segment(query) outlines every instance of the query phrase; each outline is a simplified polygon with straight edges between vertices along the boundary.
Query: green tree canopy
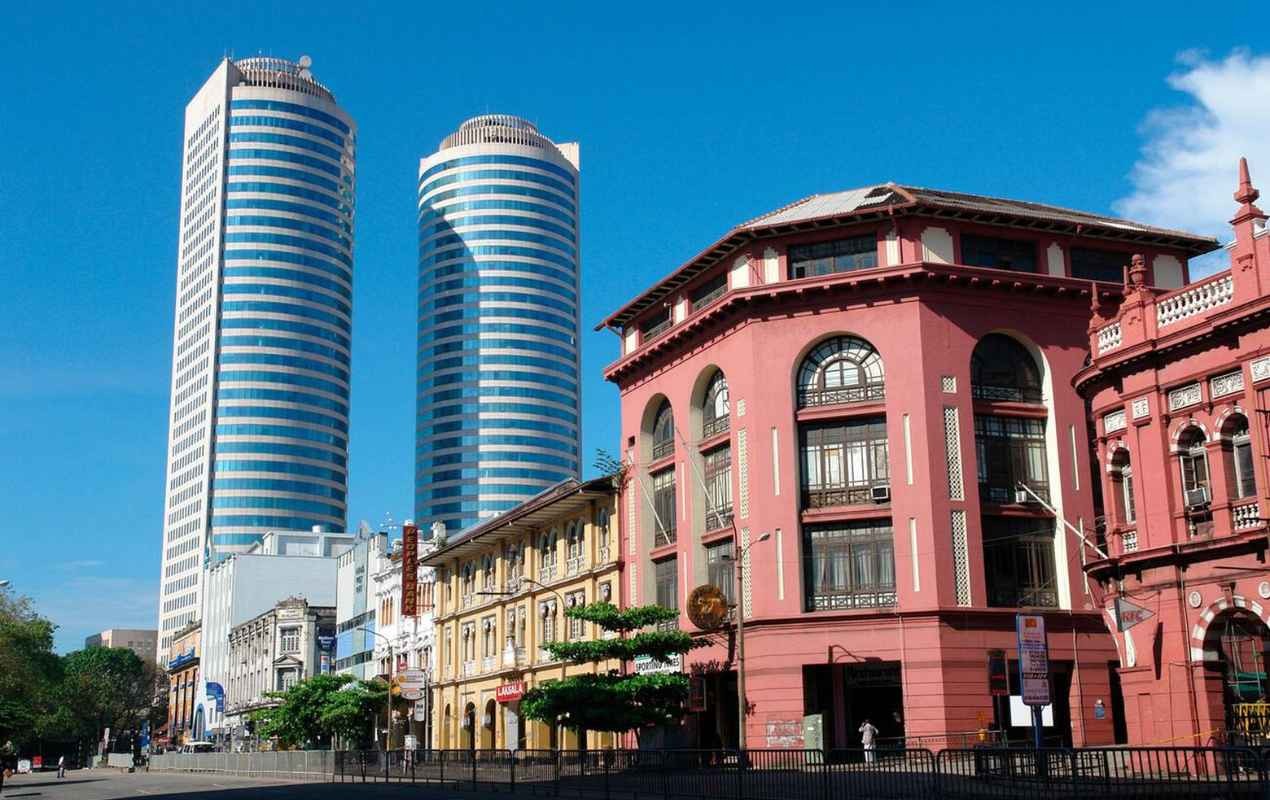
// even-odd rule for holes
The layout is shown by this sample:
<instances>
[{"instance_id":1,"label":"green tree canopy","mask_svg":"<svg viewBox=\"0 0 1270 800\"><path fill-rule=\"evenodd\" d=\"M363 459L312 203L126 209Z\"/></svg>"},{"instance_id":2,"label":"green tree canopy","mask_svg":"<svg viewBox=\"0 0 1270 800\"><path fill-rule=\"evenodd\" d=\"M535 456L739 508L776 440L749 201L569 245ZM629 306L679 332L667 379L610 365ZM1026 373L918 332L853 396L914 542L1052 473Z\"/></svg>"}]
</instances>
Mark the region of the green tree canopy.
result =
<instances>
[{"instance_id":1,"label":"green tree canopy","mask_svg":"<svg viewBox=\"0 0 1270 800\"><path fill-rule=\"evenodd\" d=\"M317 675L299 682L283 692L272 692L267 695L280 701L279 705L256 712L253 717L258 735L278 739L284 746L329 746L332 735L339 735L344 741L361 743L369 738L369 729L375 714L381 713L387 697L387 687L379 681L359 681L349 675Z\"/></svg>"},{"instance_id":2,"label":"green tree canopy","mask_svg":"<svg viewBox=\"0 0 1270 800\"><path fill-rule=\"evenodd\" d=\"M132 651L126 648L91 647L70 653L62 658L62 679L54 691L55 701L44 721L42 735L56 738L73 739L87 743L96 741L108 727L116 732L128 729L137 730L155 700L156 668L148 665Z\"/></svg>"},{"instance_id":3,"label":"green tree canopy","mask_svg":"<svg viewBox=\"0 0 1270 800\"><path fill-rule=\"evenodd\" d=\"M552 724L559 723L578 730L623 731L645 726L675 722L682 717L689 689L688 677L681 673L634 675L609 673L578 675L543 683L527 692L521 702L522 713L528 718ZM574 642L552 642L545 645L554 658L573 663L593 663L608 659L628 661L644 655L663 662L700 645L683 631L647 630L628 635L648 626L678 620L678 611L655 605L620 610L610 603L595 603L566 609L565 616L595 623L605 630L620 634L619 638Z\"/></svg>"},{"instance_id":4,"label":"green tree canopy","mask_svg":"<svg viewBox=\"0 0 1270 800\"><path fill-rule=\"evenodd\" d=\"M0 742L12 742L18 747L38 737L43 718L51 701L50 693L61 676L61 663L52 650L55 625L36 614L28 598L14 596L10 592L0 589Z\"/></svg>"}]
</instances>

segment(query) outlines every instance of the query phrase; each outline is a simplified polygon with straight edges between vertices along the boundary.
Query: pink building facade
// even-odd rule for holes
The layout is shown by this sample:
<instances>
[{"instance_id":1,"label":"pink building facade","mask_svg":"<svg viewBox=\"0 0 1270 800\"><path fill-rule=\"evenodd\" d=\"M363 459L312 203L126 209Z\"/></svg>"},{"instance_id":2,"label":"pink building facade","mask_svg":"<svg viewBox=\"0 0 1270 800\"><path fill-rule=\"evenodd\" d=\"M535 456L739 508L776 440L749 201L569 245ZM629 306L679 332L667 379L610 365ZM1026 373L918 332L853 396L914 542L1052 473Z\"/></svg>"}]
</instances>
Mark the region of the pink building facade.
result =
<instances>
[{"instance_id":1,"label":"pink building facade","mask_svg":"<svg viewBox=\"0 0 1270 800\"><path fill-rule=\"evenodd\" d=\"M1103 605L1119 651L1128 739L1137 744L1259 740L1267 731L1265 650L1270 636L1270 570L1266 570L1268 417L1270 407L1270 240L1245 163L1241 161L1228 268L1182 289L1164 292L1150 286L1146 260L1134 257L1122 292L1109 293L1095 307L1090 329L1091 363L1076 376L1075 386L1089 401L1097 427L1097 454L1107 517L1107 557L1090 561L1086 569L1106 595ZM1118 597L1142 609L1117 626L1114 612Z\"/></svg>"},{"instance_id":2,"label":"pink building facade","mask_svg":"<svg viewBox=\"0 0 1270 800\"><path fill-rule=\"evenodd\" d=\"M1054 668L1051 738L1079 744L1111 743L1116 737L1112 692L1118 653L1081 568L1090 557L1047 507L1077 526L1094 530L1096 491L1085 405L1071 385L1087 358L1091 278L1109 296L1119 297L1121 267L1133 252L1144 253L1151 285L1183 286L1189 257L1214 249L1214 240L1041 205L886 184L805 199L742 225L604 320L622 339L622 355L605 373L621 390L622 454L630 475L623 493L624 603L657 602L684 610L690 590L707 582L721 587L744 615L748 747L859 747L859 727L867 717L888 737L926 737L936 745L958 734L1020 722L1018 700L990 694L987 663L1000 650L1015 670L1015 614L1023 608L1045 613ZM699 687L681 741L702 746L737 744L736 641L730 627L686 658ZM744 581L734 588L738 553ZM684 613L679 626L696 632Z\"/></svg>"}]
</instances>

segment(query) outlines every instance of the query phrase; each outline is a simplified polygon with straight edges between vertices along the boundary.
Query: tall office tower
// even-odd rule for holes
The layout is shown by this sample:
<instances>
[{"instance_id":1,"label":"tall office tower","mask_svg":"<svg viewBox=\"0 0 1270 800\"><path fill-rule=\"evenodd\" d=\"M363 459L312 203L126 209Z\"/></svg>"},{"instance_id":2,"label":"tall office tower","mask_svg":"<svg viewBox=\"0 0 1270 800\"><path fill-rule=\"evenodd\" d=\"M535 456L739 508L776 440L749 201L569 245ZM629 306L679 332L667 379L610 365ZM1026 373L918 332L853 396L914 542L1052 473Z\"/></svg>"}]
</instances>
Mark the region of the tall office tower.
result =
<instances>
[{"instance_id":1,"label":"tall office tower","mask_svg":"<svg viewBox=\"0 0 1270 800\"><path fill-rule=\"evenodd\" d=\"M350 358L355 125L326 88L312 77L307 56L296 62L265 57L223 61L186 107L158 648L164 658L175 631L199 617L204 564L230 553L244 551L270 529L344 529Z\"/></svg>"},{"instance_id":2,"label":"tall office tower","mask_svg":"<svg viewBox=\"0 0 1270 800\"><path fill-rule=\"evenodd\" d=\"M415 517L427 526L439 520L454 531L510 508L561 480L578 475L580 450L578 188L578 144L554 144L527 121L507 115L484 115L468 120L443 141L437 152L421 160L419 174L419 289Z\"/></svg>"}]
</instances>

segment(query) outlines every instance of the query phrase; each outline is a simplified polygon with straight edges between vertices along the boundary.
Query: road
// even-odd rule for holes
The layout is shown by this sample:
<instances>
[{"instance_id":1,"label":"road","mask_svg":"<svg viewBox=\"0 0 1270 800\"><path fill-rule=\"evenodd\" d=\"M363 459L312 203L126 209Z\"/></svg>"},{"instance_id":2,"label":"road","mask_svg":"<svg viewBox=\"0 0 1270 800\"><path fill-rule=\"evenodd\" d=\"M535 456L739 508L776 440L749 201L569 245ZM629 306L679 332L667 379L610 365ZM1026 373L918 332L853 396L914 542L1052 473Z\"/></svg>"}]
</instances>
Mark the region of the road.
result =
<instances>
[{"instance_id":1,"label":"road","mask_svg":"<svg viewBox=\"0 0 1270 800\"><path fill-rule=\"evenodd\" d=\"M106 769L68 771L66 779L58 780L55 771L15 776L5 781L0 797L4 800L105 800L156 798L171 800L243 800L248 797L269 800L344 800L350 796L349 785L322 783L298 783L285 780L171 772L131 773ZM480 795L435 787L367 784L357 786L357 800L376 800L383 798L422 800L479 800Z\"/></svg>"}]
</instances>

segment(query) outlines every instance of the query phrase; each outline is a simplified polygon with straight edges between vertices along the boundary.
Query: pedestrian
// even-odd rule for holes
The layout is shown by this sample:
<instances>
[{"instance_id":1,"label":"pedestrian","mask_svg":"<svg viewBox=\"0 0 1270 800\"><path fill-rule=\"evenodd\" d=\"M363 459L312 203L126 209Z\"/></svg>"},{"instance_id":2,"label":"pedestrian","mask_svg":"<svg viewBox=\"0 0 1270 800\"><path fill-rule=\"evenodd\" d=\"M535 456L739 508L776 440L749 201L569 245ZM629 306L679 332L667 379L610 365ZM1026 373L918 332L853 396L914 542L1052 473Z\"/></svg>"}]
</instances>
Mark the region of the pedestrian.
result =
<instances>
[{"instance_id":1,"label":"pedestrian","mask_svg":"<svg viewBox=\"0 0 1270 800\"><path fill-rule=\"evenodd\" d=\"M58 779L63 779L65 776L65 755L60 755L58 761L58 776L57 774Z\"/></svg>"},{"instance_id":2,"label":"pedestrian","mask_svg":"<svg viewBox=\"0 0 1270 800\"><path fill-rule=\"evenodd\" d=\"M876 737L879 731L872 723L870 719L866 718L863 722L859 729L862 739L862 743L866 763L874 763L876 759Z\"/></svg>"}]
</instances>

